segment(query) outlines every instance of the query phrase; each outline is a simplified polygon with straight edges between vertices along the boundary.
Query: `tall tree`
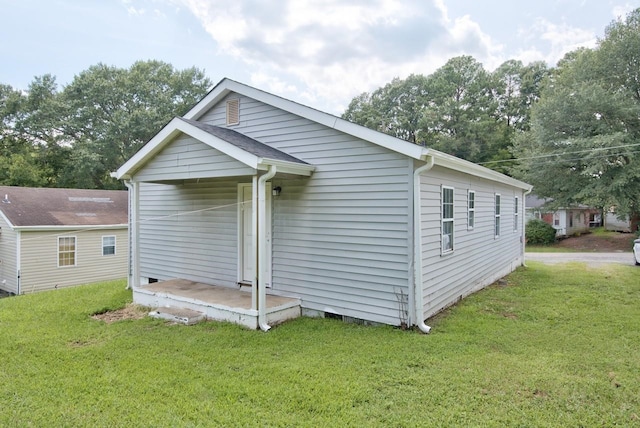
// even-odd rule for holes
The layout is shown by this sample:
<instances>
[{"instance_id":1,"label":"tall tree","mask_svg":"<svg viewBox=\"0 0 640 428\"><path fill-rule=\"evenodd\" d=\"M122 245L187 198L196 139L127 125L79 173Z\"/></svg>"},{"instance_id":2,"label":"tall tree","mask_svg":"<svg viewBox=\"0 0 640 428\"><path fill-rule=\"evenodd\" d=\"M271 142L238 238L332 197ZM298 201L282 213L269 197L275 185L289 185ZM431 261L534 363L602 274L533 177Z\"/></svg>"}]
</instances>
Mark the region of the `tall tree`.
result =
<instances>
[{"instance_id":1,"label":"tall tree","mask_svg":"<svg viewBox=\"0 0 640 428\"><path fill-rule=\"evenodd\" d=\"M202 71L195 68L176 70L169 64L158 61L141 61L135 63L127 70L101 64L95 65L76 76L72 83L65 88L61 98L63 106L61 113L63 134L73 141L71 160L74 167L65 177L67 184L74 187L111 188L121 186L108 175L126 161L164 125L174 116L181 116L206 93L211 84Z\"/></svg>"},{"instance_id":2,"label":"tall tree","mask_svg":"<svg viewBox=\"0 0 640 428\"><path fill-rule=\"evenodd\" d=\"M605 36L594 50L582 49L568 54L549 77L540 99L533 109L530 131L518 138L513 152L521 161L515 173L532 184L539 195L554 198L558 204L589 203L605 207L615 205L619 212L629 214L637 226L640 198L640 114L640 9L636 9L624 20L615 21L605 30Z\"/></svg>"}]
</instances>

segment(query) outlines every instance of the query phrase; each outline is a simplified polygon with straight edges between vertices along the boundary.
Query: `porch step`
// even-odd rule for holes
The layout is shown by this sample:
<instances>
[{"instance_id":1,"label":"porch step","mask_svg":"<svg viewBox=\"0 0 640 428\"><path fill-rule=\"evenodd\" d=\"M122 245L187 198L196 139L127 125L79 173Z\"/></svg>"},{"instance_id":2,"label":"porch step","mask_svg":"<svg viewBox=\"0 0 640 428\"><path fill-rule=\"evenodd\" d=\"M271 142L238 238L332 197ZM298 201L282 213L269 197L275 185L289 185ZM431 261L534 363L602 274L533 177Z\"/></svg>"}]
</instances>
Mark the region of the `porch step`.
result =
<instances>
[{"instance_id":1,"label":"porch step","mask_svg":"<svg viewBox=\"0 0 640 428\"><path fill-rule=\"evenodd\" d=\"M152 310L149 314L149 316L187 325L192 325L205 320L206 318L204 313L185 308L163 307Z\"/></svg>"}]
</instances>

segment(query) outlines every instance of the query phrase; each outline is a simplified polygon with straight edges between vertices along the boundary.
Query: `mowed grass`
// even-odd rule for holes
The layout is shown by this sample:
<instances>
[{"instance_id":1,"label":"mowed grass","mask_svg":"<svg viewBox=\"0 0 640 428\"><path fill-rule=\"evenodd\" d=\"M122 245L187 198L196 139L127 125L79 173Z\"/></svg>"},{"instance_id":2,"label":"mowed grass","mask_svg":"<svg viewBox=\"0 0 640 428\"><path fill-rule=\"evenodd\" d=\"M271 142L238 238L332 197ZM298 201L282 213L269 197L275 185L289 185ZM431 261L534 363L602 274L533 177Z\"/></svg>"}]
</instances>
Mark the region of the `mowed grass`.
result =
<instances>
[{"instance_id":1,"label":"mowed grass","mask_svg":"<svg viewBox=\"0 0 640 428\"><path fill-rule=\"evenodd\" d=\"M299 319L276 327L267 333L245 330L234 325L208 322L193 326L172 325L155 319L126 320L109 324L91 318L91 314L125 306L132 298L120 281L0 300L0 426L270 426L392 427L419 426L640 426L640 268L610 265L595 270L579 264L549 266L533 263L509 276L506 282L472 295L429 322L433 329L430 335L388 327L365 327L328 319Z\"/></svg>"}]
</instances>

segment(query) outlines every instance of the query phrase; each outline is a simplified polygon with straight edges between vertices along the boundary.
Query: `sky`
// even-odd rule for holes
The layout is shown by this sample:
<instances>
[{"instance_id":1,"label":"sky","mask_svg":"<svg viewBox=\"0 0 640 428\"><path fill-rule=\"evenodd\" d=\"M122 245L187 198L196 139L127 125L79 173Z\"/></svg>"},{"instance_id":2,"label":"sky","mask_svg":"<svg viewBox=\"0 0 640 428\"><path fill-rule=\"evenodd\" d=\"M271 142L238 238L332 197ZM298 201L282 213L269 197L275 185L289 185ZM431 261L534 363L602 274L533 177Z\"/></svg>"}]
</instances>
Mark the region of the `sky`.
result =
<instances>
[{"instance_id":1,"label":"sky","mask_svg":"<svg viewBox=\"0 0 640 428\"><path fill-rule=\"evenodd\" d=\"M53 74L61 88L73 81L74 76L98 63L128 68L137 60L156 59L171 63L177 70L197 66L215 83L227 77L339 116L355 96L382 87L395 77L404 78L413 73L429 75L455 56L471 55L491 72L506 60L517 59L525 64L540 60L552 66L568 52L580 47L594 47L610 23L640 6L639 0L226 0L0 0L0 83L25 91L36 75Z\"/></svg>"}]
</instances>

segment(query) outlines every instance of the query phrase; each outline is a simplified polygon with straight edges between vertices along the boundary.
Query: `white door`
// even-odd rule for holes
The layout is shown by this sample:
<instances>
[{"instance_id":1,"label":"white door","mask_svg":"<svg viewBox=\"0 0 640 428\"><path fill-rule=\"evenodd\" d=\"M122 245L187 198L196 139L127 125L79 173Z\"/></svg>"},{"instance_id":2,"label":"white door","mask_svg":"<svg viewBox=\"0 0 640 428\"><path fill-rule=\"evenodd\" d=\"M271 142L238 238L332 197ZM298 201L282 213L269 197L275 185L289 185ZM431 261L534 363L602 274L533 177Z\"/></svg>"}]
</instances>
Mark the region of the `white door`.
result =
<instances>
[{"instance_id":1,"label":"white door","mask_svg":"<svg viewBox=\"0 0 640 428\"><path fill-rule=\"evenodd\" d=\"M255 253L253 245L252 208L253 204L252 197L252 184L239 184L239 191L241 195L239 218L241 246L240 259L240 282L251 283L253 279L253 269L255 261ZM267 252L266 256L267 260L266 285L271 286L271 202L272 198L271 187L271 183L266 183L265 223L266 227Z\"/></svg>"}]
</instances>

